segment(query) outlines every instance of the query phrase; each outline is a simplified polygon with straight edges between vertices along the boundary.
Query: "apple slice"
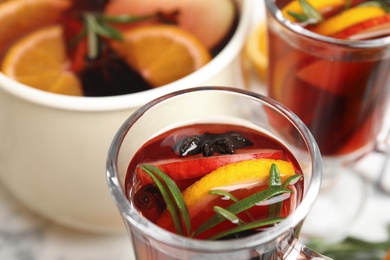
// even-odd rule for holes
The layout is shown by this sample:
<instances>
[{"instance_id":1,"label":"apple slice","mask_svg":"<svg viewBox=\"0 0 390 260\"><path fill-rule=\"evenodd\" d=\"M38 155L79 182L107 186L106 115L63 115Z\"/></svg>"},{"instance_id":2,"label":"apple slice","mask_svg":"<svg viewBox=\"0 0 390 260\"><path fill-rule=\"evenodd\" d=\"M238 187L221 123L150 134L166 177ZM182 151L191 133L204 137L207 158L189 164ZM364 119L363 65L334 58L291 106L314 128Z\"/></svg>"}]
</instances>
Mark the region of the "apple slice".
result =
<instances>
[{"instance_id":1,"label":"apple slice","mask_svg":"<svg viewBox=\"0 0 390 260\"><path fill-rule=\"evenodd\" d=\"M386 15L386 11L380 6L374 6L368 5L366 6L359 6L352 8L348 9L345 11L324 21L313 28L312 31L319 34L327 36L335 35L337 33L344 30L349 27L354 25L377 17L381 17Z\"/></svg>"},{"instance_id":2,"label":"apple slice","mask_svg":"<svg viewBox=\"0 0 390 260\"><path fill-rule=\"evenodd\" d=\"M206 157L200 157L188 159L178 158L180 159L175 159L161 160L147 163L155 166L175 180L185 180L200 177L214 170L219 167L232 163L247 160L264 158L275 159L284 159L284 154L282 150L260 149L251 149L249 150L240 150L243 152L230 155L221 155ZM139 177L148 175L140 168L138 166L136 170Z\"/></svg>"},{"instance_id":3,"label":"apple slice","mask_svg":"<svg viewBox=\"0 0 390 260\"><path fill-rule=\"evenodd\" d=\"M197 36L210 50L216 46L226 37L233 25L236 11L234 1L228 0L199 0L195 1L191 0L170 0L166 1L154 0L144 1L146 0L111 0L107 5L105 9L105 14L110 15L126 14L135 15L149 15L158 12L157 11L171 13L177 11L179 12L177 18L179 27Z\"/></svg>"},{"instance_id":4,"label":"apple slice","mask_svg":"<svg viewBox=\"0 0 390 260\"><path fill-rule=\"evenodd\" d=\"M353 25L343 30L332 36L332 37L337 38L344 39L357 40L361 40L377 38L390 35L390 14L386 14L388 15L373 18Z\"/></svg>"}]
</instances>

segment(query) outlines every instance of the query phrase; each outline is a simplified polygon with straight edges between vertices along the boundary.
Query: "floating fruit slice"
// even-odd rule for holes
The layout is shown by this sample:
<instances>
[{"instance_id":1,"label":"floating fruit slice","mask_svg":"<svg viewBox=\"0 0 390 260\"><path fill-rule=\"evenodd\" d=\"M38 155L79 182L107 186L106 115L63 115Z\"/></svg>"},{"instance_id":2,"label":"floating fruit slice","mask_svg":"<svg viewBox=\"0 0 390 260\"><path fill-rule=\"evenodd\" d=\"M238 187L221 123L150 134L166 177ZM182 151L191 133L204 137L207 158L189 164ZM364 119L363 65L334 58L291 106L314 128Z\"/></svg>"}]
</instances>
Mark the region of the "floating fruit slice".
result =
<instances>
[{"instance_id":1,"label":"floating fruit slice","mask_svg":"<svg viewBox=\"0 0 390 260\"><path fill-rule=\"evenodd\" d=\"M376 38L385 36L390 35L390 15L388 14L384 16L381 16L366 20L362 22L353 25L339 32L331 37L343 39L360 40Z\"/></svg>"},{"instance_id":2,"label":"floating fruit slice","mask_svg":"<svg viewBox=\"0 0 390 260\"><path fill-rule=\"evenodd\" d=\"M109 1L105 9L105 13L111 15L125 14L138 15L147 15L154 14L158 11L169 14L177 11L177 23L180 28L189 32L199 38L209 50L216 46L227 36L233 25L235 14L235 10L234 1L230 0L171 0L167 1L153 0L146 1L144 0L114 0Z\"/></svg>"},{"instance_id":3,"label":"floating fruit slice","mask_svg":"<svg viewBox=\"0 0 390 260\"><path fill-rule=\"evenodd\" d=\"M256 72L260 79L265 80L267 76L268 60L268 49L267 51L268 46L267 39L266 22L260 22L255 28L249 35L245 44L244 49L244 53L255 69Z\"/></svg>"},{"instance_id":4,"label":"floating fruit slice","mask_svg":"<svg viewBox=\"0 0 390 260\"><path fill-rule=\"evenodd\" d=\"M289 162L281 160L266 159L262 158L260 159L248 160L230 164L220 167L206 175L186 189L182 194L185 202L189 208L208 194L209 191L214 188L223 187L246 183L266 184L269 178L270 169L272 164L276 164L279 170L282 181L295 174L294 166Z\"/></svg>"},{"instance_id":5,"label":"floating fruit slice","mask_svg":"<svg viewBox=\"0 0 390 260\"><path fill-rule=\"evenodd\" d=\"M195 178L203 176L220 167L231 163L248 160L261 158L282 159L284 158L284 154L282 150L244 150L244 153L239 153L232 155L222 155L206 157L201 157L193 159L185 159L181 158L176 160L168 159L170 160L162 160L155 162L149 162L147 163L156 166L165 173L175 180L182 180ZM146 176L142 169L138 167L137 170L137 174L140 176Z\"/></svg>"},{"instance_id":6,"label":"floating fruit slice","mask_svg":"<svg viewBox=\"0 0 390 260\"><path fill-rule=\"evenodd\" d=\"M65 45L62 33L62 27L55 25L38 30L24 37L13 45L6 54L1 67L3 73L8 76L24 84L38 89L60 94L73 95L82 95L82 88L76 76L66 69L68 62L66 56Z\"/></svg>"},{"instance_id":7,"label":"floating fruit slice","mask_svg":"<svg viewBox=\"0 0 390 260\"><path fill-rule=\"evenodd\" d=\"M183 77L195 71L207 63L211 58L210 54L206 47L193 35L173 25L152 25L135 28L127 31L123 34L124 38L124 42L112 41L111 45L116 52L135 70L139 72L145 80L154 87L158 87L170 83Z\"/></svg>"},{"instance_id":8,"label":"floating fruit slice","mask_svg":"<svg viewBox=\"0 0 390 260\"><path fill-rule=\"evenodd\" d=\"M23 35L41 27L46 26L58 20L64 12L71 6L71 2L67 0L13 0L0 3L0 53L11 43Z\"/></svg>"},{"instance_id":9,"label":"floating fruit slice","mask_svg":"<svg viewBox=\"0 0 390 260\"><path fill-rule=\"evenodd\" d=\"M378 6L365 5L363 6L359 6L352 8L348 9L345 11L335 16L328 19L321 23L317 26L313 28L313 32L323 35L327 36L331 36L341 31L342 31L351 26L373 18L382 16L386 15L386 11L382 7Z\"/></svg>"},{"instance_id":10,"label":"floating fruit slice","mask_svg":"<svg viewBox=\"0 0 390 260\"><path fill-rule=\"evenodd\" d=\"M289 177L295 174L295 169L291 163L283 160L278 160L262 158L258 159L248 160L225 165L214 170L184 190L182 194L189 211L191 218L199 215L207 204L215 198L215 195L208 194L210 190L215 189L227 190L238 189L244 185L248 188L255 185L266 185L269 180L271 164L276 164L279 170L282 182L283 182ZM165 229L173 231L172 219L167 211L164 211L157 222L159 226L164 227ZM243 189L244 193L250 192L250 189Z\"/></svg>"},{"instance_id":11,"label":"floating fruit slice","mask_svg":"<svg viewBox=\"0 0 390 260\"><path fill-rule=\"evenodd\" d=\"M308 0L307 2L313 7L321 13L332 12L332 10L337 9L346 5L347 0ZM282 10L283 15L290 20L295 22L296 21L295 17L291 16L288 12L293 12L299 14L303 14L303 11L299 0L294 0L287 4Z\"/></svg>"}]
</instances>

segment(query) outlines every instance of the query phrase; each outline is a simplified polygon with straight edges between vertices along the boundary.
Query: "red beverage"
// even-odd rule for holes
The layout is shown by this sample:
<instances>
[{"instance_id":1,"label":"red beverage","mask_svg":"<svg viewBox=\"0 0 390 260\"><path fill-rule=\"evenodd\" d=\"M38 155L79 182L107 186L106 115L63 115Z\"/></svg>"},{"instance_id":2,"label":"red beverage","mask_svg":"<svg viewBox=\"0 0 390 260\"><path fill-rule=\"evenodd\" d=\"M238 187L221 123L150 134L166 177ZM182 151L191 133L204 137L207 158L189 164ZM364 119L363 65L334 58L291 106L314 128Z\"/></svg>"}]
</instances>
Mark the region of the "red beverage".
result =
<instances>
[{"instance_id":1,"label":"red beverage","mask_svg":"<svg viewBox=\"0 0 390 260\"><path fill-rule=\"evenodd\" d=\"M138 150L129 164L126 181L126 193L143 216L163 228L176 233L201 239L214 239L213 236L244 224L262 220L280 219L274 222L258 227L230 233L225 236L220 236L215 239L230 239L249 235L275 224L290 214L297 206L303 197L303 183L302 172L297 162L291 153L283 144L259 131L242 126L227 124L194 124L168 130L151 139ZM156 183L140 166L146 164L156 166L173 180L181 192L189 212L191 227L189 232L183 227L183 233L179 232L175 226L165 200ZM292 192L283 192L268 199L239 212L234 212L234 206L236 199L240 202L251 196L270 189L270 169L267 165L271 162L276 162L280 173L281 182L285 182L288 176L294 175L299 178L286 187ZM215 206L231 211L240 219L240 223L222 218L219 224L198 232L201 225L213 218L220 217L216 212ZM224 193L210 194L210 190L217 192L223 191L229 193L230 199ZM289 165L291 170L289 175L283 165ZM243 164L250 168L249 173L244 169ZM262 161L262 166L256 163Z\"/></svg>"},{"instance_id":2,"label":"red beverage","mask_svg":"<svg viewBox=\"0 0 390 260\"><path fill-rule=\"evenodd\" d=\"M390 58L383 45L368 42L366 47L355 47L352 42L350 46L332 42L332 39L325 43L323 39L311 39L316 36L306 37L294 32L282 33L269 28L269 40L273 47L269 49L269 96L277 100L288 107L302 119L314 136L323 155L331 156L348 154L372 146L381 128L385 109L387 105L390 89L388 85L390 78L389 70L390 66ZM332 12L324 14L325 22L341 12L343 8L334 8ZM284 7L287 1L277 1L279 8L285 11ZM317 31L319 25L308 25L306 29ZM344 31L337 33L337 37L345 35ZM352 4L357 4L361 1L353 1ZM275 25L275 20L269 22Z\"/></svg>"}]
</instances>

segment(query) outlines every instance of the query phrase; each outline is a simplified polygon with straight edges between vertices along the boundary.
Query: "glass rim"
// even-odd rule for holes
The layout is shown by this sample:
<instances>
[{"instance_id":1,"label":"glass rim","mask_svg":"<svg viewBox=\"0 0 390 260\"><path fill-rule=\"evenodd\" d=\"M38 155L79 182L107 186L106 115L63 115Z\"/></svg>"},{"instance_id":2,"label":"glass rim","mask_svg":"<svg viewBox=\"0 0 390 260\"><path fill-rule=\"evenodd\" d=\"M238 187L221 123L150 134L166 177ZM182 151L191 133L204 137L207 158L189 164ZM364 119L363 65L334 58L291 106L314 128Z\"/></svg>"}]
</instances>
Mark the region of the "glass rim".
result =
<instances>
[{"instance_id":1,"label":"glass rim","mask_svg":"<svg viewBox=\"0 0 390 260\"><path fill-rule=\"evenodd\" d=\"M289 30L315 41L318 41L330 44L338 45L342 47L355 48L375 48L382 47L386 46L390 44L390 36L383 37L374 39L362 40L353 40L333 38L331 37L318 34L306 29L299 25L294 23L289 20L283 15L281 10L277 7L274 0L265 0L265 4L267 9L272 15L281 25Z\"/></svg>"},{"instance_id":2,"label":"glass rim","mask_svg":"<svg viewBox=\"0 0 390 260\"><path fill-rule=\"evenodd\" d=\"M206 86L202 87L196 87L178 91L162 96L144 105L126 119L115 135L109 148L106 165L106 179L111 194L123 218L123 213L134 228L146 235L162 243L193 250L200 250L212 252L227 252L232 250L252 248L258 245L270 243L276 239L300 224L306 217L313 205L319 192L321 182L322 170L322 161L319 149L312 135L304 123L292 112L287 108L276 101L263 95L247 90L229 87L219 87ZM125 196L117 174L117 159L122 143L130 128L144 113L155 105L168 99L173 96L183 95L200 91L222 91L251 97L283 114L294 126L300 133L311 156L312 160L312 174L310 183L305 191L303 199L295 210L285 219L281 222L265 231L247 237L231 240L215 241L195 239L178 235L159 227L140 215L138 211L133 207ZM141 232L140 227L144 229ZM153 225L153 229L149 228Z\"/></svg>"}]
</instances>

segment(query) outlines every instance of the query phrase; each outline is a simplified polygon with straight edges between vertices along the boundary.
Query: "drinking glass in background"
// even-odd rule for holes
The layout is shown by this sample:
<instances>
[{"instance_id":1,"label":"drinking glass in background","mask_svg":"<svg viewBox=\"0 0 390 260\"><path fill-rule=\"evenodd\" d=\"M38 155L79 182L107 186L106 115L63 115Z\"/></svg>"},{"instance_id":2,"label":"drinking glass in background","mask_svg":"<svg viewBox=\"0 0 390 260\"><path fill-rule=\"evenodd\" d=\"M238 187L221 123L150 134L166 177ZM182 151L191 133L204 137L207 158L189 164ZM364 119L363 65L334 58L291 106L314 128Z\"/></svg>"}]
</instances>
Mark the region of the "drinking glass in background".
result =
<instances>
[{"instance_id":1,"label":"drinking glass in background","mask_svg":"<svg viewBox=\"0 0 390 260\"><path fill-rule=\"evenodd\" d=\"M121 214L131 240L137 259L305 259L329 259L310 250L299 241L299 234L305 218L313 205L320 187L321 173L321 157L314 139L306 127L296 116L283 106L267 97L244 90L220 87L198 87L162 96L140 108L125 121L116 134L108 152L107 167L107 180L110 191ZM285 152L294 156L303 175L303 196L289 216L277 224L242 238L213 241L181 236L168 231L153 223L140 213L135 198L138 187L134 179L137 175L132 167L142 155L145 148L145 143L149 144L162 134L179 127L188 133L192 133L194 125L207 123L210 128L228 124L223 130L227 131L232 127L241 130L245 127L250 128L257 133L262 133L269 141L273 139L286 148ZM167 146L170 142L170 138L179 139L176 133L169 133L162 142L165 153L174 153ZM158 151L146 152L146 160L154 161ZM162 155L169 160L189 160L185 157L171 158L172 155ZM217 159L231 155L212 155ZM207 214L204 207L201 214Z\"/></svg>"},{"instance_id":2,"label":"drinking glass in background","mask_svg":"<svg viewBox=\"0 0 390 260\"><path fill-rule=\"evenodd\" d=\"M358 159L373 151L377 143L377 136L381 131L389 100L390 60L390 37L366 39L339 39L317 34L286 18L280 9L290 1L282 1L266 0L266 16L269 44L269 60L267 84L267 94L293 111L308 127L318 144L324 160L323 185L317 203L307 220L307 233L315 236L334 237L336 233L342 235L353 220L364 202L365 186L351 167Z\"/></svg>"}]
</instances>

